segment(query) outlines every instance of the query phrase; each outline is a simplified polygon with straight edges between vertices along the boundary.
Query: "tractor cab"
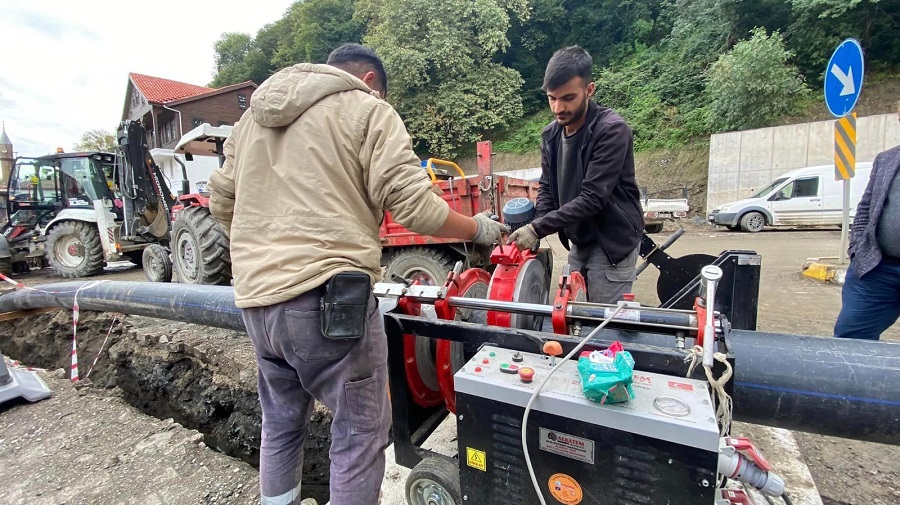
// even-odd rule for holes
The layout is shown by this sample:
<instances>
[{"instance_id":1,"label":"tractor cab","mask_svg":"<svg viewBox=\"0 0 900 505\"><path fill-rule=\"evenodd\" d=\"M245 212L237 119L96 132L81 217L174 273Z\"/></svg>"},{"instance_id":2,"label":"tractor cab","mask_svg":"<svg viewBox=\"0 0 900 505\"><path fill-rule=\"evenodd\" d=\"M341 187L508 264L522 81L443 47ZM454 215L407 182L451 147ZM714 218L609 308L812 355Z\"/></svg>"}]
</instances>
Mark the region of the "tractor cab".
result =
<instances>
[{"instance_id":1,"label":"tractor cab","mask_svg":"<svg viewBox=\"0 0 900 505\"><path fill-rule=\"evenodd\" d=\"M112 202L115 198L110 177L115 159L113 155L108 153L59 153L59 154L33 158L18 158L9 177L7 212L11 216L19 212L34 217L36 223L45 223L54 217L56 213L65 208L78 208L93 209L93 201L106 199Z\"/></svg>"}]
</instances>

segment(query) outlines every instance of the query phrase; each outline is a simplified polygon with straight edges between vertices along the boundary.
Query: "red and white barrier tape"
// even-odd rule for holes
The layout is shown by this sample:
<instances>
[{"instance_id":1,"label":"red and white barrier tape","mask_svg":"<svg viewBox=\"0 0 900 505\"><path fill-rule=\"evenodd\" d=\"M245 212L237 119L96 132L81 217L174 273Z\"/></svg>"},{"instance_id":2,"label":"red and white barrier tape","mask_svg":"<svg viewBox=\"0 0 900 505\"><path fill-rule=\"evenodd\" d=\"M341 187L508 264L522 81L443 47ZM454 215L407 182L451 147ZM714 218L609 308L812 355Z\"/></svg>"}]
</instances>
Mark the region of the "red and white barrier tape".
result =
<instances>
[{"instance_id":1,"label":"red and white barrier tape","mask_svg":"<svg viewBox=\"0 0 900 505\"><path fill-rule=\"evenodd\" d=\"M115 314L113 320L104 340L93 361L84 379L89 379L90 375L98 361L105 347L113 329L118 318L118 314Z\"/></svg>"}]
</instances>

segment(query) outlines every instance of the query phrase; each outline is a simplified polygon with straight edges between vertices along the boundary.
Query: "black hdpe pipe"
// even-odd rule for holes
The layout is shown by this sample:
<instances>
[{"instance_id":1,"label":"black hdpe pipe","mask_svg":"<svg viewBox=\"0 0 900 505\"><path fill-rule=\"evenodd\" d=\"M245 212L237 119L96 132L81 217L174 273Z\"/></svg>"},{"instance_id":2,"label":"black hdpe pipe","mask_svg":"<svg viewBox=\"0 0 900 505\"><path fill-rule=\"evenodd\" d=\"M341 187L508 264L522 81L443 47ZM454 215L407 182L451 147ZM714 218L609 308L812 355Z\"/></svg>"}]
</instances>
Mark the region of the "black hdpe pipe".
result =
<instances>
[{"instance_id":1,"label":"black hdpe pipe","mask_svg":"<svg viewBox=\"0 0 900 505\"><path fill-rule=\"evenodd\" d=\"M900 344L732 330L728 340L735 357L734 418L739 421L845 438L900 445ZM126 313L241 331L245 331L240 312L235 306L232 287L139 282L95 281L62 283L39 286L42 291L20 290L0 297L0 312L47 307L72 308L76 291L80 309ZM665 347L674 345L671 337L652 333L634 332L622 342L637 342Z\"/></svg>"},{"instance_id":2,"label":"black hdpe pipe","mask_svg":"<svg viewBox=\"0 0 900 505\"><path fill-rule=\"evenodd\" d=\"M18 310L47 307L72 308L77 294L79 309L130 314L184 322L246 332L239 308L235 307L233 289L228 286L215 286L166 283L107 281L74 281L42 285L35 288L21 289L0 297L0 313Z\"/></svg>"},{"instance_id":3,"label":"black hdpe pipe","mask_svg":"<svg viewBox=\"0 0 900 505\"><path fill-rule=\"evenodd\" d=\"M732 330L728 340L735 357L734 417L742 421L788 429L900 446L900 344L875 341L775 334L745 330Z\"/></svg>"}]
</instances>

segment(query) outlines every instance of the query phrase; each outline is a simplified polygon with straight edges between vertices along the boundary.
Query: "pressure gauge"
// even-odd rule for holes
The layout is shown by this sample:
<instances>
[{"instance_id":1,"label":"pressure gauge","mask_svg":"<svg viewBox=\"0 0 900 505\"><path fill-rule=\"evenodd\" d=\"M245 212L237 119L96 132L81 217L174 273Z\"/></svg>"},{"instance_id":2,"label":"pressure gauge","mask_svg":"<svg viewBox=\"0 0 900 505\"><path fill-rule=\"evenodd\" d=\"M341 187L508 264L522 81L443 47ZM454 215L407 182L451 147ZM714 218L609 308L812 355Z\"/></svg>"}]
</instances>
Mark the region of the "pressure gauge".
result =
<instances>
[{"instance_id":1,"label":"pressure gauge","mask_svg":"<svg viewBox=\"0 0 900 505\"><path fill-rule=\"evenodd\" d=\"M691 410L687 403L677 398L669 396L659 396L653 400L654 407L661 412L667 415L675 417L683 417L690 414Z\"/></svg>"}]
</instances>

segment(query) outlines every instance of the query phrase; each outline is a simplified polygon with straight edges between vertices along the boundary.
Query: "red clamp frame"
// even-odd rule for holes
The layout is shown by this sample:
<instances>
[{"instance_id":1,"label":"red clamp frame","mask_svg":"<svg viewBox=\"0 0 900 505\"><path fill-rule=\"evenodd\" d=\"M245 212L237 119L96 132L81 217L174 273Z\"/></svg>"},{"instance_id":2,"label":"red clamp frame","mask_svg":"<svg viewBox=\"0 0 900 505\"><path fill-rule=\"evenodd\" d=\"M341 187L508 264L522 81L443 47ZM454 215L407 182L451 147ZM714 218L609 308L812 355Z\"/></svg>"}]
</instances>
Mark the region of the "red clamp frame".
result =
<instances>
[{"instance_id":1,"label":"red clamp frame","mask_svg":"<svg viewBox=\"0 0 900 505\"><path fill-rule=\"evenodd\" d=\"M497 266L491 278L489 286L488 299L498 301L513 301L515 290L520 268L526 261L536 258L536 254L531 250L519 251L515 244L509 245L500 245L494 248L490 257L491 263ZM505 312L487 311L487 324L491 326L506 327L511 327L511 314Z\"/></svg>"},{"instance_id":2,"label":"red clamp frame","mask_svg":"<svg viewBox=\"0 0 900 505\"><path fill-rule=\"evenodd\" d=\"M569 302L577 300L579 294L586 294L586 285L585 280L580 272L575 271L567 274L563 273L560 279L556 296L553 305L553 311L551 316L551 320L554 333L568 335L570 331L566 315Z\"/></svg>"}]
</instances>

